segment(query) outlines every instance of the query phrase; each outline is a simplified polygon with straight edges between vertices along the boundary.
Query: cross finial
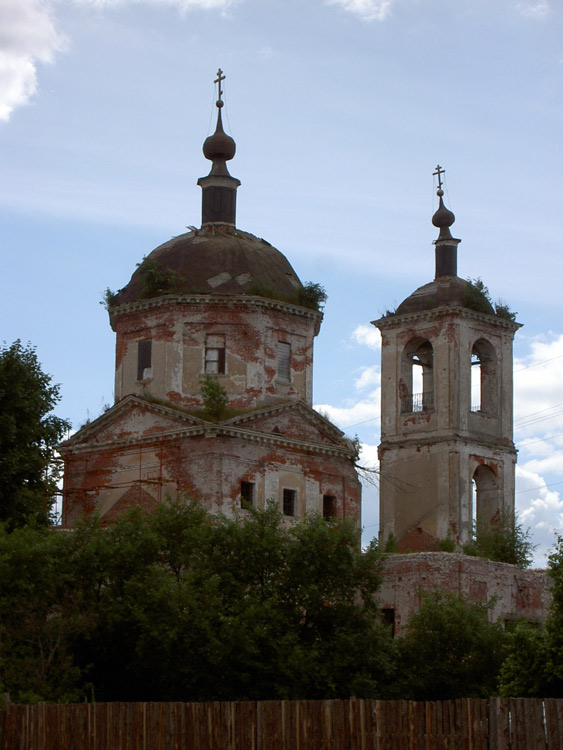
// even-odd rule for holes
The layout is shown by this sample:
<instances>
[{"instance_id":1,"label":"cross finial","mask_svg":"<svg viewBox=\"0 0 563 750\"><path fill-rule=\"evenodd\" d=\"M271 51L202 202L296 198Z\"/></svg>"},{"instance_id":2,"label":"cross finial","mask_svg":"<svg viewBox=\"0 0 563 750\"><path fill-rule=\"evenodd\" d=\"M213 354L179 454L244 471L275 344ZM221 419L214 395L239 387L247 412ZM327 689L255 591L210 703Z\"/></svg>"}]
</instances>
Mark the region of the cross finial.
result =
<instances>
[{"instance_id":1,"label":"cross finial","mask_svg":"<svg viewBox=\"0 0 563 750\"><path fill-rule=\"evenodd\" d=\"M433 176L437 176L438 178L438 195L443 194L442 191L442 182L441 175L446 172L445 171L440 165L437 165L436 170L433 174Z\"/></svg>"},{"instance_id":2,"label":"cross finial","mask_svg":"<svg viewBox=\"0 0 563 750\"><path fill-rule=\"evenodd\" d=\"M218 108L223 107L224 103L222 100L223 91L221 86L221 82L226 78L221 68L219 68L217 74L217 79L213 82L218 84L218 98L216 104Z\"/></svg>"}]
</instances>

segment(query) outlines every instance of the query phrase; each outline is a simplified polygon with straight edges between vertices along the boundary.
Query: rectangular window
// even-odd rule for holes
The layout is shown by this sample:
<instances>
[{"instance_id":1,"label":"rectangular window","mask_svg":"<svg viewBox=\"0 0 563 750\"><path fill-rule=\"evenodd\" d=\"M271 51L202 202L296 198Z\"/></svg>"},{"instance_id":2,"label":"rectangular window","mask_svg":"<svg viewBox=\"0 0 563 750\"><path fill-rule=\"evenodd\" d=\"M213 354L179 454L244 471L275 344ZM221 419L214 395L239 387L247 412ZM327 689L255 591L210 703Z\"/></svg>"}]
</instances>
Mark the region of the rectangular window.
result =
<instances>
[{"instance_id":1,"label":"rectangular window","mask_svg":"<svg viewBox=\"0 0 563 750\"><path fill-rule=\"evenodd\" d=\"M328 495L323 495L323 517L326 519L334 517L336 512L336 500L334 496Z\"/></svg>"},{"instance_id":2,"label":"rectangular window","mask_svg":"<svg viewBox=\"0 0 563 750\"><path fill-rule=\"evenodd\" d=\"M283 514L286 516L295 516L295 512L296 500L297 491L293 489L283 489Z\"/></svg>"},{"instance_id":3,"label":"rectangular window","mask_svg":"<svg viewBox=\"0 0 563 750\"><path fill-rule=\"evenodd\" d=\"M390 607L384 607L381 611L383 623L391 628L391 634L393 638L395 635L395 609Z\"/></svg>"},{"instance_id":4,"label":"rectangular window","mask_svg":"<svg viewBox=\"0 0 563 750\"><path fill-rule=\"evenodd\" d=\"M241 488L240 492L241 502L241 508L249 507L254 505L254 495L255 487L254 483L245 481L241 481Z\"/></svg>"},{"instance_id":5,"label":"rectangular window","mask_svg":"<svg viewBox=\"0 0 563 750\"><path fill-rule=\"evenodd\" d=\"M277 375L278 379L289 382L291 378L290 376L291 372L290 366L291 352L290 345L283 342L278 342L277 347Z\"/></svg>"},{"instance_id":6,"label":"rectangular window","mask_svg":"<svg viewBox=\"0 0 563 750\"><path fill-rule=\"evenodd\" d=\"M209 335L206 337L205 358L205 374L215 375L216 374L225 374L225 335Z\"/></svg>"},{"instance_id":7,"label":"rectangular window","mask_svg":"<svg viewBox=\"0 0 563 750\"><path fill-rule=\"evenodd\" d=\"M149 338L148 340L142 340L138 342L137 380L145 380L149 375L146 370L151 368L152 364L152 342Z\"/></svg>"}]
</instances>

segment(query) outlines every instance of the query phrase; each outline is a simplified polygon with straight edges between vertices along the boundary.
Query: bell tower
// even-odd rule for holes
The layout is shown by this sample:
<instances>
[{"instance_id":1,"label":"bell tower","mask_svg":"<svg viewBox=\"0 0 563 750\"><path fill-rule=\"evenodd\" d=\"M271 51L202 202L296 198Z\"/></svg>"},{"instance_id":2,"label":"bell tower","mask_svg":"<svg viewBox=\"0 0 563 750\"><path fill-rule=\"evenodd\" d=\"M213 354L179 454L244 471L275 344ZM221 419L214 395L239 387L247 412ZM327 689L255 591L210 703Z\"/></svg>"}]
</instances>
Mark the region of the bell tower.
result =
<instances>
[{"instance_id":1,"label":"bell tower","mask_svg":"<svg viewBox=\"0 0 563 750\"><path fill-rule=\"evenodd\" d=\"M380 510L380 536L383 544L393 533L401 551L429 551L437 548L438 541L451 535L459 545L468 542L476 518L488 523L513 514L516 453L513 442L513 377L512 342L519 325L503 306L494 309L482 287L457 276L457 247L460 241L452 237L450 229L456 217L443 203L442 168L437 167L439 206L431 221L440 231L435 243L435 279L419 288L399 305L396 311L373 322L382 333L381 377Z\"/></svg>"}]
</instances>

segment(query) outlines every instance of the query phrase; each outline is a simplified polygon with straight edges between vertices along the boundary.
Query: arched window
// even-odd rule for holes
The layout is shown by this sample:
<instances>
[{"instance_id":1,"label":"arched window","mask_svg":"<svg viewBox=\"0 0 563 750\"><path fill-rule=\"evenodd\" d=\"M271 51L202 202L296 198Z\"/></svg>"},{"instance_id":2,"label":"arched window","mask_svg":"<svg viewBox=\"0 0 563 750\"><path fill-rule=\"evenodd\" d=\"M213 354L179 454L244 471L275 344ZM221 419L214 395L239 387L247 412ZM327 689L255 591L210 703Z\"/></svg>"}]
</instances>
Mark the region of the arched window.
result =
<instances>
[{"instance_id":1,"label":"arched window","mask_svg":"<svg viewBox=\"0 0 563 750\"><path fill-rule=\"evenodd\" d=\"M401 367L401 413L429 411L434 410L434 394L433 347L429 340L421 338L417 338L408 343L403 351Z\"/></svg>"},{"instance_id":2,"label":"arched window","mask_svg":"<svg viewBox=\"0 0 563 750\"><path fill-rule=\"evenodd\" d=\"M478 412L493 416L497 414L498 408L498 395L497 358L494 346L488 341L484 339L478 339L473 346L471 354L471 411Z\"/></svg>"},{"instance_id":3,"label":"arched window","mask_svg":"<svg viewBox=\"0 0 563 750\"><path fill-rule=\"evenodd\" d=\"M472 520L478 524L491 524L498 516L500 510L499 493L499 483L497 475L491 467L484 465L479 465L473 475L473 480L474 490L473 497Z\"/></svg>"}]
</instances>

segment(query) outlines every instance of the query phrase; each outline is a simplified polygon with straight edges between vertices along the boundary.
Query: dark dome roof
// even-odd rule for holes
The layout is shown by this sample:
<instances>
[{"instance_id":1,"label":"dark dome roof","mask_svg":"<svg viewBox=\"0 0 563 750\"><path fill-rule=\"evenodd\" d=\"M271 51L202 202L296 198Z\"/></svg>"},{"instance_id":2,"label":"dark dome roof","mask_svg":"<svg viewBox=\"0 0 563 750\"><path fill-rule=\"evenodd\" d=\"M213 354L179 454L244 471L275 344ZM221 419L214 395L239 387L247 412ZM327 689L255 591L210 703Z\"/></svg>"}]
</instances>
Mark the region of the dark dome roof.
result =
<instances>
[{"instance_id":1,"label":"dark dome roof","mask_svg":"<svg viewBox=\"0 0 563 750\"><path fill-rule=\"evenodd\" d=\"M167 293L238 294L251 293L290 301L302 287L300 280L285 256L267 242L249 233L232 228L223 227L212 231L189 232L176 237L154 249L143 262L143 266L154 261L158 261L157 269L165 278L162 286L148 292L141 267L137 268L128 284L118 292L115 304L120 305L144 298L160 296Z\"/></svg>"},{"instance_id":2,"label":"dark dome roof","mask_svg":"<svg viewBox=\"0 0 563 750\"><path fill-rule=\"evenodd\" d=\"M403 314L421 312L444 306L459 306L471 309L476 309L487 314L494 315L494 310L486 298L482 295L467 281L456 276L441 276L432 282L418 288L397 307L396 314ZM475 293L480 295L476 305Z\"/></svg>"}]
</instances>

